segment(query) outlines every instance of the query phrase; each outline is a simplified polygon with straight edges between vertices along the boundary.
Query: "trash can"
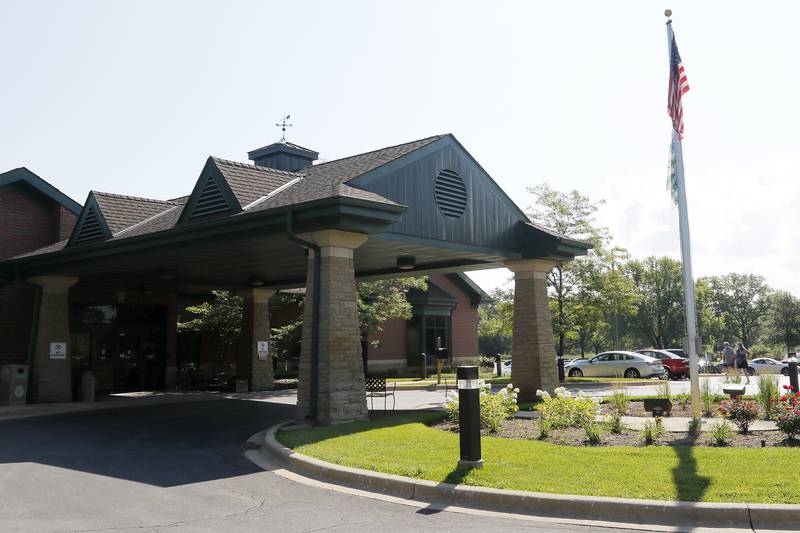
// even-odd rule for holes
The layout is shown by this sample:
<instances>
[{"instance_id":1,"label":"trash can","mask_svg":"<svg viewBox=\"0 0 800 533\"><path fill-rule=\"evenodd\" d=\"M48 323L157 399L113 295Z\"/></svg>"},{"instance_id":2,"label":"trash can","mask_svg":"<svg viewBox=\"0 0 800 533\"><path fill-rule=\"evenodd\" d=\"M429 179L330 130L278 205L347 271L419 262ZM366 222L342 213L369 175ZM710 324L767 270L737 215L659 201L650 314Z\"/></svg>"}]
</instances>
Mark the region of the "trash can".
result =
<instances>
[{"instance_id":1,"label":"trash can","mask_svg":"<svg viewBox=\"0 0 800 533\"><path fill-rule=\"evenodd\" d=\"M0 405L13 405L26 404L28 384L28 365L4 365L0 370Z\"/></svg>"},{"instance_id":2,"label":"trash can","mask_svg":"<svg viewBox=\"0 0 800 533\"><path fill-rule=\"evenodd\" d=\"M81 389L80 398L82 402L95 402L96 378L91 370L87 370L81 373Z\"/></svg>"}]
</instances>

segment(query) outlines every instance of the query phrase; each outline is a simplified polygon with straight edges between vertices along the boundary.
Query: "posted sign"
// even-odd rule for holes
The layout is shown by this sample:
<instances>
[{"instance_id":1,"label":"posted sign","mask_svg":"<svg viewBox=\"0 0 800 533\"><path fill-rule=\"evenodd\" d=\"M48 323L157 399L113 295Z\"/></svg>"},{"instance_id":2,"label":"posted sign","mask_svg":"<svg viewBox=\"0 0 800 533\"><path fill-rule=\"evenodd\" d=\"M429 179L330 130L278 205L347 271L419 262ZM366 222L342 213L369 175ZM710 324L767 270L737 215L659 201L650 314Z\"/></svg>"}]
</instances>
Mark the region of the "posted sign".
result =
<instances>
[{"instance_id":1,"label":"posted sign","mask_svg":"<svg viewBox=\"0 0 800 533\"><path fill-rule=\"evenodd\" d=\"M269 341L257 341L257 345L258 359L261 360L267 360L269 355Z\"/></svg>"},{"instance_id":2,"label":"posted sign","mask_svg":"<svg viewBox=\"0 0 800 533\"><path fill-rule=\"evenodd\" d=\"M67 342L50 342L50 359L66 359L67 347Z\"/></svg>"}]
</instances>

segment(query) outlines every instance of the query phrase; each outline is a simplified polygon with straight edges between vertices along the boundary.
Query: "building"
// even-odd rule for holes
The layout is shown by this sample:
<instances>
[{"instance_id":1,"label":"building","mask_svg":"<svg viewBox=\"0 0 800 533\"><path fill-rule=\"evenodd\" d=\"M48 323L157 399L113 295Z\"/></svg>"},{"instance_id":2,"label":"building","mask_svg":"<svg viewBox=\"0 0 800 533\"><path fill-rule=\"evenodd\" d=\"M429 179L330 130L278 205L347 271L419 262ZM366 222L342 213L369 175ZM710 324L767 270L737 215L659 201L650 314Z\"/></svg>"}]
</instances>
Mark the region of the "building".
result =
<instances>
[{"instance_id":1,"label":"building","mask_svg":"<svg viewBox=\"0 0 800 533\"><path fill-rule=\"evenodd\" d=\"M546 289L546 274L555 264L586 252L589 246L533 224L452 135L439 135L315 165L317 152L283 141L249 152L250 164L208 157L189 196L161 201L91 191L69 236L56 243L0 261L0 276L11 286L34 286L38 295L27 359L31 366L31 401L71 401L80 370L90 368L104 380L168 387L175 385L178 371L176 326L180 295L224 288L238 291L244 300L245 318L236 372L247 377L250 389L271 389L274 371L264 343L269 337L269 299L279 288L306 288L298 398L298 416L326 423L365 418L366 407L354 280L410 275L435 276L432 290L415 304L426 318L447 307L461 276L445 276L465 271L506 266L515 273L514 382L520 386L522 400L532 398L537 388L553 389L558 383ZM440 338L441 322L432 318L423 325ZM17 312L6 307L2 320Z\"/></svg>"},{"instance_id":2,"label":"building","mask_svg":"<svg viewBox=\"0 0 800 533\"><path fill-rule=\"evenodd\" d=\"M387 372L391 374L400 374L415 371L421 366L422 354L426 354L428 366L434 367L438 348L442 348L452 365L478 364L478 305L490 299L487 294L463 273L435 274L428 278L428 290L424 292L415 290L409 292L408 299L413 308L411 320L392 319L383 323L381 333L372 336L371 341L377 341L377 346L368 346L368 372Z\"/></svg>"},{"instance_id":3,"label":"building","mask_svg":"<svg viewBox=\"0 0 800 533\"><path fill-rule=\"evenodd\" d=\"M0 174L0 262L62 240L70 235L81 209L78 203L26 168L22 167ZM0 364L28 365L36 292L33 287L20 283L12 285L0 280Z\"/></svg>"}]
</instances>

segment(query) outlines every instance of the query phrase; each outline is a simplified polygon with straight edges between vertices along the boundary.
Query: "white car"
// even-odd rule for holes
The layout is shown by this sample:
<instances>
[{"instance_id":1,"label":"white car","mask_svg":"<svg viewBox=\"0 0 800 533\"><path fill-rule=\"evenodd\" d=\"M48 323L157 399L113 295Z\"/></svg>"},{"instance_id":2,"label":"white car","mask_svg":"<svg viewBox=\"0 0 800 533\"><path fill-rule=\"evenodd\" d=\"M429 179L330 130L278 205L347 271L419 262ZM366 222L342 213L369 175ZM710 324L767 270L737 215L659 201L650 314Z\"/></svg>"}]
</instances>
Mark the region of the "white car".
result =
<instances>
[{"instance_id":1,"label":"white car","mask_svg":"<svg viewBox=\"0 0 800 533\"><path fill-rule=\"evenodd\" d=\"M661 377L665 371L660 360L639 353L627 351L612 351L602 353L590 359L577 359L565 364L565 374L570 377L614 377L638 378Z\"/></svg>"},{"instance_id":2,"label":"white car","mask_svg":"<svg viewBox=\"0 0 800 533\"><path fill-rule=\"evenodd\" d=\"M789 375L788 363L783 363L771 358L763 357L756 358L749 361L749 367L753 369L754 373L759 374L781 374L787 376Z\"/></svg>"},{"instance_id":3,"label":"white car","mask_svg":"<svg viewBox=\"0 0 800 533\"><path fill-rule=\"evenodd\" d=\"M501 375L504 376L511 376L512 368L512 360L507 360L509 361L505 361L501 362Z\"/></svg>"}]
</instances>

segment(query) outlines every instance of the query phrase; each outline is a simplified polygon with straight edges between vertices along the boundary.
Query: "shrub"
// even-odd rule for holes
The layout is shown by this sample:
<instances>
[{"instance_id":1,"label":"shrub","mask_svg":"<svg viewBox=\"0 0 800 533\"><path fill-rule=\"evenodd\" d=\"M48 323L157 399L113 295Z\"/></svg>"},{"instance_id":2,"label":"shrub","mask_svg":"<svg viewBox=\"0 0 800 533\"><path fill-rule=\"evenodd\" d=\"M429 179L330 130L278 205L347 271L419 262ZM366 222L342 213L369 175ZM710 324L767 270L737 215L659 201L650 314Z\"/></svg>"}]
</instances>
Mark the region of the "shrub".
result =
<instances>
[{"instance_id":1,"label":"shrub","mask_svg":"<svg viewBox=\"0 0 800 533\"><path fill-rule=\"evenodd\" d=\"M663 421L661 417L656 417L654 421L649 421L645 422L641 434L642 442L646 445L650 445L656 442L663 434L664 430L663 425Z\"/></svg>"},{"instance_id":2,"label":"shrub","mask_svg":"<svg viewBox=\"0 0 800 533\"><path fill-rule=\"evenodd\" d=\"M480 395L480 420L481 428L491 433L496 432L503 421L512 417L514 413L518 411L517 400L518 390L510 384L495 394L491 394L489 384L482 383ZM450 420L454 422L459 422L459 407L458 396L455 392L449 396L445 406Z\"/></svg>"},{"instance_id":3,"label":"shrub","mask_svg":"<svg viewBox=\"0 0 800 533\"><path fill-rule=\"evenodd\" d=\"M596 445L601 443L601 429L599 424L594 421L590 421L584 425L584 429L586 440L586 442L592 445Z\"/></svg>"},{"instance_id":4,"label":"shrub","mask_svg":"<svg viewBox=\"0 0 800 533\"><path fill-rule=\"evenodd\" d=\"M725 418L734 422L739 428L742 433L748 433L750 423L758 418L758 413L757 404L752 401L735 400L731 401L723 401L719 409L720 414Z\"/></svg>"},{"instance_id":5,"label":"shrub","mask_svg":"<svg viewBox=\"0 0 800 533\"><path fill-rule=\"evenodd\" d=\"M688 426L688 432L689 436L694 437L698 436L700 434L701 426L701 419L698 417L694 417L690 419Z\"/></svg>"},{"instance_id":6,"label":"shrub","mask_svg":"<svg viewBox=\"0 0 800 533\"><path fill-rule=\"evenodd\" d=\"M778 379L776 375L766 374L760 377L758 394L756 396L756 400L761 406L765 413L765 419L770 420L780 397L778 385Z\"/></svg>"},{"instance_id":7,"label":"shrub","mask_svg":"<svg viewBox=\"0 0 800 533\"><path fill-rule=\"evenodd\" d=\"M551 432L552 427L549 419L545 418L540 418L538 423L538 427L539 433L538 438L541 440L548 438Z\"/></svg>"},{"instance_id":8,"label":"shrub","mask_svg":"<svg viewBox=\"0 0 800 533\"><path fill-rule=\"evenodd\" d=\"M488 369L494 372L495 368L495 361L496 363L495 357L481 354L479 361L479 366L485 369Z\"/></svg>"},{"instance_id":9,"label":"shrub","mask_svg":"<svg viewBox=\"0 0 800 533\"><path fill-rule=\"evenodd\" d=\"M795 440L800 434L800 392L795 392L789 385L783 387L787 391L780 398L775 418L776 424L779 429L784 432L789 440Z\"/></svg>"},{"instance_id":10,"label":"shrub","mask_svg":"<svg viewBox=\"0 0 800 533\"><path fill-rule=\"evenodd\" d=\"M615 412L610 415L609 420L609 428L612 433L619 434L624 432L626 428L622 420L622 416L619 412Z\"/></svg>"},{"instance_id":11,"label":"shrub","mask_svg":"<svg viewBox=\"0 0 800 533\"><path fill-rule=\"evenodd\" d=\"M675 395L676 401L682 410L686 410L692 398L691 393L679 393Z\"/></svg>"},{"instance_id":12,"label":"shrub","mask_svg":"<svg viewBox=\"0 0 800 533\"><path fill-rule=\"evenodd\" d=\"M710 384L708 379L704 379L701 385L701 401L703 414L710 417L714 412L716 404L723 400L725 397L717 393L712 392Z\"/></svg>"},{"instance_id":13,"label":"shrub","mask_svg":"<svg viewBox=\"0 0 800 533\"><path fill-rule=\"evenodd\" d=\"M630 396L622 385L615 385L612 395L609 402L612 406L616 414L617 414L621 417L625 414L630 403Z\"/></svg>"},{"instance_id":14,"label":"shrub","mask_svg":"<svg viewBox=\"0 0 800 533\"><path fill-rule=\"evenodd\" d=\"M730 424L726 420L714 422L710 428L711 438L712 444L719 446L726 446L733 434L733 430Z\"/></svg>"},{"instance_id":15,"label":"shrub","mask_svg":"<svg viewBox=\"0 0 800 533\"><path fill-rule=\"evenodd\" d=\"M545 391L537 391L537 396L542 397L542 403L539 407L542 417L549 420L552 428L581 427L595 419L599 399L590 397L580 391L576 397L561 386L555 390L555 398Z\"/></svg>"},{"instance_id":16,"label":"shrub","mask_svg":"<svg viewBox=\"0 0 800 533\"><path fill-rule=\"evenodd\" d=\"M656 389L657 390L656 397L662 399L671 400L672 394L671 396L671 391L670 384L668 380L663 380L658 383Z\"/></svg>"}]
</instances>

